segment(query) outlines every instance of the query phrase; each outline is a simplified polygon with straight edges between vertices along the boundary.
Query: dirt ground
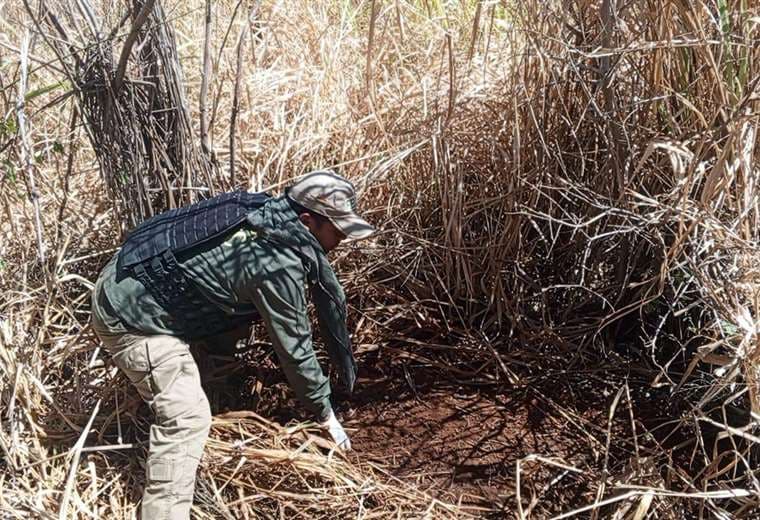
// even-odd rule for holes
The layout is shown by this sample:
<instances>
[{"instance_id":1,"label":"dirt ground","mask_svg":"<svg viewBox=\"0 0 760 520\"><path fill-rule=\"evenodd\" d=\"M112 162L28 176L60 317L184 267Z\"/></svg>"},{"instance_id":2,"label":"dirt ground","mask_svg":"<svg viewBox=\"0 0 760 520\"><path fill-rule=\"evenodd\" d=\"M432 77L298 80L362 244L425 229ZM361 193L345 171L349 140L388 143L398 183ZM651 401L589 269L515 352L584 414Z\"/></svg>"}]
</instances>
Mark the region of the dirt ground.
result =
<instances>
[{"instance_id":1,"label":"dirt ground","mask_svg":"<svg viewBox=\"0 0 760 520\"><path fill-rule=\"evenodd\" d=\"M496 518L513 517L518 510L517 491L517 468L520 463L520 505L530 518L548 518L594 502L602 474L608 474L607 494L614 482L659 486L662 461L651 459L649 469L632 471L630 462L653 452L651 443L674 446L687 440L683 435L668 435L669 429L659 429L675 412L667 389L658 391L647 384L653 375L615 370L608 364L573 369L560 362L535 372L522 373L517 384L499 380L491 384L453 378L451 372L393 357L385 364L366 356L361 361L354 393L349 397L333 386L336 411L350 436L354 450L349 456L372 464L396 478L411 483L446 502L469 506L476 516ZM274 354L256 344L243 355L206 354L196 358L214 414L247 409L285 425L293 421L308 420L285 379ZM696 472L690 444L676 453L685 458L677 464ZM619 390L628 382L632 401ZM608 415L619 394L612 422ZM614 509L600 511L602 518L611 516Z\"/></svg>"},{"instance_id":2,"label":"dirt ground","mask_svg":"<svg viewBox=\"0 0 760 520\"><path fill-rule=\"evenodd\" d=\"M590 380L588 375L550 374L528 385L509 387L502 385L475 385L446 379L440 372L426 367L403 365L379 371L365 365L361 368L354 394L348 398L337 393L338 413L349 433L354 449L353 456L377 463L395 477L413 482L436 497L489 510L497 516L516 511L516 470L518 460L531 456L540 456L578 468L580 472L569 471L534 460L522 465L522 503L524 508L533 507L534 518L556 514L593 501L594 486L582 472L591 469L597 471L603 458L609 403L613 397L599 382ZM260 394L249 403L235 402L233 407L248 407L283 424L298 417L298 408L274 363L265 368L259 359L256 374L246 376L247 395ZM614 422L613 432L627 430L627 412ZM222 402L216 405L218 410L225 410Z\"/></svg>"},{"instance_id":3,"label":"dirt ground","mask_svg":"<svg viewBox=\"0 0 760 520\"><path fill-rule=\"evenodd\" d=\"M392 381L382 380L362 386L343 415L357 455L381 464L399 478L412 479L436 497L501 511L515 511L516 461L531 455L555 458L568 464L586 466L597 458L594 443L583 430L590 427L577 428L571 423L580 403L584 408L577 420L595 423L605 419L596 410L587 406L593 403L589 396L569 405L568 418L546 401L540 389L517 389L507 392L458 384L436 378L436 374L421 370L413 371L405 370L405 377ZM549 504L552 511L562 510L562 503L577 503L583 494L588 492L588 485L571 472L537 463L528 463L522 468L523 504L527 507L532 495ZM549 489L545 489L552 479L558 479Z\"/></svg>"}]
</instances>

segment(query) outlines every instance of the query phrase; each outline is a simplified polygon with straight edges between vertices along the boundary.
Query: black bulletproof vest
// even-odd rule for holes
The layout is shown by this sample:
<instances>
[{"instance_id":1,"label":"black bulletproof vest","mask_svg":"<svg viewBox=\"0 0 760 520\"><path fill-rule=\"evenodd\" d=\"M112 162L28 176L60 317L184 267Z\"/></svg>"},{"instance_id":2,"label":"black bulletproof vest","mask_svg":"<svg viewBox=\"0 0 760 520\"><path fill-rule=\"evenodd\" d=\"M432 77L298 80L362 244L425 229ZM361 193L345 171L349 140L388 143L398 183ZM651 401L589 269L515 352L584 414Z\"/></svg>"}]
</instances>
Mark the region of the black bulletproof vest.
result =
<instances>
[{"instance_id":1,"label":"black bulletproof vest","mask_svg":"<svg viewBox=\"0 0 760 520\"><path fill-rule=\"evenodd\" d=\"M259 208L270 198L267 194L236 191L227 193L187 206L167 211L148 219L132 231L123 245L117 260L117 281L129 276L138 279L153 297L167 312L171 319L171 327L181 335L190 339L211 335L231 329L250 321L256 317L255 308L251 306L237 309L231 314L212 302L179 267L175 256L225 234L242 224L250 212Z\"/></svg>"}]
</instances>

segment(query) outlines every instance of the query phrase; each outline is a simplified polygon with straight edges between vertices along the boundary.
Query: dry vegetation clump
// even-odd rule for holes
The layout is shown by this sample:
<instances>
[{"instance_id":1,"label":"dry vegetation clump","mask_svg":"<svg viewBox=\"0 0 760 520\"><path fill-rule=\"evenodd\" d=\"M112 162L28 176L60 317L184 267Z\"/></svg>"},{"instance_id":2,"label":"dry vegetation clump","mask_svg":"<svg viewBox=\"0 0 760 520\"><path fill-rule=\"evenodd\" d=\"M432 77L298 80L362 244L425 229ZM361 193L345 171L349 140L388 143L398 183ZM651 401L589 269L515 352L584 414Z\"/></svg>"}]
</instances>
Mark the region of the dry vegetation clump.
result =
<instances>
[{"instance_id":1,"label":"dry vegetation clump","mask_svg":"<svg viewBox=\"0 0 760 520\"><path fill-rule=\"evenodd\" d=\"M430 487L423 477L396 479L385 466L328 452L302 423L280 426L251 412L217 415L199 481L195 513L199 518L476 516L488 510L520 517L665 518L702 517L753 518L760 509L757 473L760 376L760 171L757 161L760 13L754 3L719 1L618 3L610 0L563 2L306 2L214 3L208 26L203 3L162 3L166 16L130 30L144 3L46 1L37 6L7 3L0 33L0 197L5 215L0 248L0 377L2 393L0 508L6 516L130 517L142 486L141 444L150 416L101 353L88 325L88 290L129 223L209 190L273 188L316 167L336 167L362 187L364 211L383 229L370 243L351 247L336 258L351 302L351 326L365 382L378 374L412 388L415 399L426 401L418 381L496 395L524 395L559 420L554 438L577 434L589 448L570 452L551 442L510 459L509 481L476 507ZM264 412L288 405L275 382L241 382L239 411L256 402ZM138 37L120 80L118 61L131 33ZM588 396L584 409L568 400L575 391ZM150 43L159 29L165 31L163 44ZM166 44L176 38L178 63ZM149 87L162 70L161 88ZM390 383L376 392L399 390Z\"/></svg>"}]
</instances>

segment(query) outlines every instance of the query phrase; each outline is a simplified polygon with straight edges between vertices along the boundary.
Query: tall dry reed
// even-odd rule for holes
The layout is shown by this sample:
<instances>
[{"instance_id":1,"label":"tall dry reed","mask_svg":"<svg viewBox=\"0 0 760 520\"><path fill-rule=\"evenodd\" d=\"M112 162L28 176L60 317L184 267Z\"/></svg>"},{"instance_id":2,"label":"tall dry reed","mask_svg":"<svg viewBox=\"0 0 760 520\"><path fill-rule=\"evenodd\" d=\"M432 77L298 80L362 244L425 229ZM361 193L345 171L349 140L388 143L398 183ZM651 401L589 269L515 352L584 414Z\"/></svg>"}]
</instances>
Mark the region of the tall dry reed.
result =
<instances>
[{"instance_id":1,"label":"tall dry reed","mask_svg":"<svg viewBox=\"0 0 760 520\"><path fill-rule=\"evenodd\" d=\"M363 188L363 207L383 231L357 252L362 260L339 259L350 297L365 319L355 320L358 344L386 345L406 335L405 351L432 359L441 370L512 387L601 365L619 390L609 408L610 416L624 414L623 400L630 404L632 431L626 439L594 432L606 450L603 466L584 466L594 493L565 508L566 513L618 518L753 517L757 511L758 338L760 302L757 139L759 12L752 2L479 2L451 5L440 2L308 2L286 0L253 6L229 2L213 4L209 92L202 103L204 8L200 3L164 5L176 35L195 135L200 139L200 105L208 119L208 140L220 167L209 187L274 188L316 167L335 167ZM118 223L97 174L94 152L73 112L71 56L50 51L56 32L16 3L7 6L0 40L3 176L0 192L7 217L2 226L0 277L3 290L0 376L4 409L0 446L5 450L2 509L44 516L127 515L133 508L140 472L131 451L82 451L115 442L146 427L132 400L104 366L87 325L87 293L99 267L118 243ZM316 449L287 455L306 438L254 418L218 419L200 485L202 517L303 513L313 517L477 515L444 505L362 463L325 460ZM32 33L26 110L35 163L24 170L16 102L24 26ZM80 54L94 41L79 2L46 1ZM94 20L117 53L129 33L129 22L119 26L126 5L106 2L93 6ZM651 391L669 402L670 421L654 426L634 395ZM38 266L33 206L28 200L30 172L36 175L47 261ZM518 499L517 515L547 516L540 501L529 506ZM456 345L458 349L426 349L425 343ZM287 481L297 493L283 493L276 483ZM610 455L617 445L630 456Z\"/></svg>"}]
</instances>

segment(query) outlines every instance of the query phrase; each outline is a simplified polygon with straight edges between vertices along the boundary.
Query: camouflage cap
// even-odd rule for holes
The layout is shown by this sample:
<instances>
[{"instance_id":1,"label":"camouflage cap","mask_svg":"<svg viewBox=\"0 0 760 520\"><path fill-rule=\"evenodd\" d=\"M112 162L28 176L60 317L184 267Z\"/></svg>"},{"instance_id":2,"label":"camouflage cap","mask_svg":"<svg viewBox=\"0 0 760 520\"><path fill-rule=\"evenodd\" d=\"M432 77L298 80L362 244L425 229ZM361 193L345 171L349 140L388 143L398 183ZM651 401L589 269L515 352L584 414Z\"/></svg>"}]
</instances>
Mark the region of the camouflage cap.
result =
<instances>
[{"instance_id":1,"label":"camouflage cap","mask_svg":"<svg viewBox=\"0 0 760 520\"><path fill-rule=\"evenodd\" d=\"M308 209L329 219L349 239L359 239L366 238L374 232L375 228L357 214L356 192L352 183L331 171L327 170L321 170L307 174L288 189L287 194L293 201Z\"/></svg>"}]
</instances>

